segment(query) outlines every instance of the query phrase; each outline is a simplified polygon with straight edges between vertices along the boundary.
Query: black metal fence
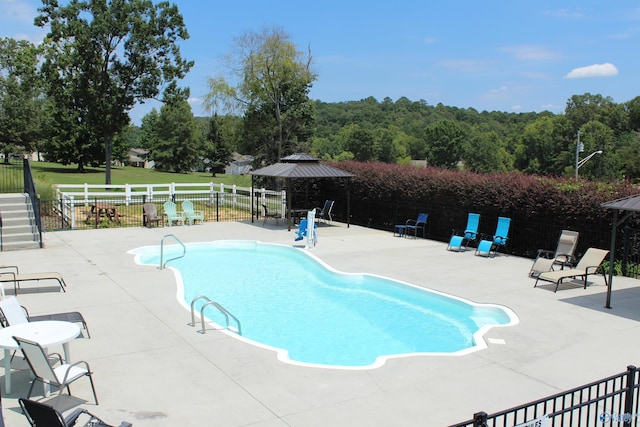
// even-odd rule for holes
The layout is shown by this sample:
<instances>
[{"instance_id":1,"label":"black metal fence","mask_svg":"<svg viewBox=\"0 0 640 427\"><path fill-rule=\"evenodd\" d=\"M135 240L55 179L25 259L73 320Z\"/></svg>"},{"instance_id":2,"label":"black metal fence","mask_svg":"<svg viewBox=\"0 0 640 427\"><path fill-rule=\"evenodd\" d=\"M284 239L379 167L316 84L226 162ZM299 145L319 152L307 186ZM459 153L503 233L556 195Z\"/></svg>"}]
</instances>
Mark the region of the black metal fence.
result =
<instances>
[{"instance_id":1,"label":"black metal fence","mask_svg":"<svg viewBox=\"0 0 640 427\"><path fill-rule=\"evenodd\" d=\"M349 211L351 224L393 232L395 224L404 224L408 218L416 219L420 212L428 213L427 238L448 243L453 229L459 229L466 226L468 211L456 206L446 205L435 200L406 203L389 203L364 199L349 200L345 190L330 192L322 192L321 202L327 199L335 200L332 216L338 221L346 222ZM569 222L566 218L544 217L533 215L505 213L497 211L475 211L481 215L479 233L490 235L495 233L498 216L508 216L512 219L509 233L508 252L514 255L535 258L538 249L552 249L556 247L561 229L577 230L580 234L575 254L580 257L590 247L610 249L611 224L599 222L586 224ZM623 229L618 229L616 258L621 260L624 242ZM640 238L636 247L628 246L640 258Z\"/></svg>"},{"instance_id":2,"label":"black metal fence","mask_svg":"<svg viewBox=\"0 0 640 427\"><path fill-rule=\"evenodd\" d=\"M623 230L624 235L623 244L623 253L621 265L621 271L616 273L622 273L624 276L638 278L640 277L640 229L636 229L628 227Z\"/></svg>"},{"instance_id":3,"label":"black metal fence","mask_svg":"<svg viewBox=\"0 0 640 427\"><path fill-rule=\"evenodd\" d=\"M639 402L639 369L634 366L628 366L626 371L579 387L519 406L492 414L483 412L475 413L473 419L448 427L501 427L525 425L530 426L568 427L635 426L640 425Z\"/></svg>"},{"instance_id":4,"label":"black metal fence","mask_svg":"<svg viewBox=\"0 0 640 427\"><path fill-rule=\"evenodd\" d=\"M121 197L108 198L104 197L97 197L80 204L70 206L62 200L41 201L42 219L45 229L51 231L69 229L87 229L125 227L138 227L144 225L143 206L147 201L145 196L134 196L126 204ZM203 211L204 222L243 221L252 219L251 199L249 195L236 194L232 197L223 193L215 193L212 197L208 195L183 195L179 198L167 196L163 198L154 197L153 201L159 214L163 213L163 205L167 200L176 203L179 211L181 201L187 199L193 202L194 210ZM254 216L259 213L254 205Z\"/></svg>"}]
</instances>

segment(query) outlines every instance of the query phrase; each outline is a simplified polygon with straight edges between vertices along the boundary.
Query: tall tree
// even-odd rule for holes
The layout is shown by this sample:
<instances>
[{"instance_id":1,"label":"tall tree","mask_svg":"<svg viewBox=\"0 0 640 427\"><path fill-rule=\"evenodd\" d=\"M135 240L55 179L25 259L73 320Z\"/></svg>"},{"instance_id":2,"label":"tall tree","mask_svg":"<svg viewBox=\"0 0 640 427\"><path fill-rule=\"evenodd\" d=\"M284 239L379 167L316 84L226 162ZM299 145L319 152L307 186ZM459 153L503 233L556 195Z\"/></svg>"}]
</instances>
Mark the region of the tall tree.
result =
<instances>
[{"instance_id":1,"label":"tall tree","mask_svg":"<svg viewBox=\"0 0 640 427\"><path fill-rule=\"evenodd\" d=\"M213 177L215 177L217 172L222 172L231 159L231 151L227 143L223 138L220 119L216 114L210 119L204 143L204 155Z\"/></svg>"},{"instance_id":2,"label":"tall tree","mask_svg":"<svg viewBox=\"0 0 640 427\"><path fill-rule=\"evenodd\" d=\"M21 154L30 152L36 149L36 143L40 137L42 120L44 111L43 88L37 65L40 59L39 50L36 46L26 41L19 41L9 38L0 38L0 150L5 156L5 160L8 160L10 154Z\"/></svg>"},{"instance_id":3,"label":"tall tree","mask_svg":"<svg viewBox=\"0 0 640 427\"><path fill-rule=\"evenodd\" d=\"M428 126L425 130L426 140L429 147L428 164L434 166L451 169L455 169L462 156L464 142L466 137L466 133L461 126L456 121L448 120L444 120Z\"/></svg>"},{"instance_id":4,"label":"tall tree","mask_svg":"<svg viewBox=\"0 0 640 427\"><path fill-rule=\"evenodd\" d=\"M129 123L128 113L137 102L157 97L164 85L170 86L185 75L194 63L182 59L177 42L189 37L178 7L167 2L155 3L149 0L71 0L64 6L60 6L58 0L44 0L34 24L41 27L50 25L50 31L45 40L46 58L43 66L49 83L49 94L58 112L74 120L65 120L63 138L73 138L73 144L91 144L93 139L102 141L106 166L105 183L111 184L111 164L114 136ZM75 161L82 167L86 150L81 148Z\"/></svg>"},{"instance_id":5,"label":"tall tree","mask_svg":"<svg viewBox=\"0 0 640 427\"><path fill-rule=\"evenodd\" d=\"M201 135L190 106L185 99L172 98L168 100L161 109L159 117L154 126L154 144L150 149L149 158L155 162L155 169L183 173L193 170L197 164L201 148Z\"/></svg>"},{"instance_id":6,"label":"tall tree","mask_svg":"<svg viewBox=\"0 0 640 427\"><path fill-rule=\"evenodd\" d=\"M245 115L246 125L246 136L252 140L257 157L264 162L273 162L282 157L291 147L310 138L313 122L313 105L308 96L309 91L316 76L311 70L311 53L299 51L288 34L276 26L258 33L249 31L234 40L234 52L226 57L228 68L233 74L231 78L239 83L233 87L223 75L209 79L210 92L205 103L209 109L215 110L240 111Z\"/></svg>"}]
</instances>

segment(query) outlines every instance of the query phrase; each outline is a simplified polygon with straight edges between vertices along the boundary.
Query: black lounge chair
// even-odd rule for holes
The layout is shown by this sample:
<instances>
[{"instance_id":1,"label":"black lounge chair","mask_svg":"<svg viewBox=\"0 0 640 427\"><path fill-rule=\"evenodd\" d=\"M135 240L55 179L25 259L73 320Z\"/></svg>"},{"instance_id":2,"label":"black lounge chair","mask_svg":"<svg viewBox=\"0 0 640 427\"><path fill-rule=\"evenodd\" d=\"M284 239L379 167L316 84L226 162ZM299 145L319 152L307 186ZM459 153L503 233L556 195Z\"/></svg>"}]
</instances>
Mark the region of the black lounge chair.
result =
<instances>
[{"instance_id":1,"label":"black lounge chair","mask_svg":"<svg viewBox=\"0 0 640 427\"><path fill-rule=\"evenodd\" d=\"M332 219L331 212L334 204L334 200L326 200L324 205L323 208L316 208L316 218L319 222L319 220L323 220L326 222L331 223Z\"/></svg>"},{"instance_id":2,"label":"black lounge chair","mask_svg":"<svg viewBox=\"0 0 640 427\"><path fill-rule=\"evenodd\" d=\"M46 404L23 398L19 398L19 404L22 409L23 413L32 427L70 427L74 426L80 417L84 414L89 418L84 425L98 427L115 427L106 423L85 409L79 408L75 410L66 417L65 417L54 408ZM132 423L122 422L118 427L132 427Z\"/></svg>"}]
</instances>

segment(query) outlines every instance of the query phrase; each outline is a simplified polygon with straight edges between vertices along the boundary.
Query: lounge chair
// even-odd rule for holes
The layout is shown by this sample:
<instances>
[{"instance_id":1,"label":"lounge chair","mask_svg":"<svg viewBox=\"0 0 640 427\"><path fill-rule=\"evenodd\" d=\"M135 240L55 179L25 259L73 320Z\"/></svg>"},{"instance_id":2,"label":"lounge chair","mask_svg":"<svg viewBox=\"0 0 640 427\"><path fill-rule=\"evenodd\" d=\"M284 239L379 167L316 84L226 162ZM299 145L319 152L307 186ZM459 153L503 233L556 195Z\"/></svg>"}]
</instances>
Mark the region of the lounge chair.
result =
<instances>
[{"instance_id":1,"label":"lounge chair","mask_svg":"<svg viewBox=\"0 0 640 427\"><path fill-rule=\"evenodd\" d=\"M151 227L155 222L156 228L159 224L161 221L164 227L164 216L159 216L157 212L157 206L153 203L144 203L143 206L143 226Z\"/></svg>"},{"instance_id":2,"label":"lounge chair","mask_svg":"<svg viewBox=\"0 0 640 427\"><path fill-rule=\"evenodd\" d=\"M15 296L9 296L0 301L0 322L4 327L8 326L37 321L48 321L50 320L63 321L82 324L82 327L90 339L90 335L86 321L80 312L67 312L30 316L25 307L21 306L19 302Z\"/></svg>"},{"instance_id":3,"label":"lounge chair","mask_svg":"<svg viewBox=\"0 0 640 427\"><path fill-rule=\"evenodd\" d=\"M105 427L113 427L102 420L85 409L79 408L72 411L69 415L65 417L53 407L43 403L23 398L19 398L19 403L23 413L32 427L38 427L42 426L53 427L72 427L81 419L84 426ZM132 427L132 423L123 422L117 427Z\"/></svg>"},{"instance_id":4,"label":"lounge chair","mask_svg":"<svg viewBox=\"0 0 640 427\"><path fill-rule=\"evenodd\" d=\"M76 380L86 376L88 376L96 405L98 401L90 368L87 362L80 361L70 364L62 362L62 356L56 353L47 353L39 343L25 339L20 337L14 336L14 340L18 343L20 349L32 371L34 378L28 392L27 399L31 396L36 380L59 388L59 396L65 387L70 396L70 390L69 385ZM51 356L55 356L60 365L55 367L49 363Z\"/></svg>"},{"instance_id":5,"label":"lounge chair","mask_svg":"<svg viewBox=\"0 0 640 427\"><path fill-rule=\"evenodd\" d=\"M275 219L276 223L277 226L281 217L281 216L278 212L274 212L270 211L269 210L265 204L262 204L263 225L266 225L267 219L271 218Z\"/></svg>"},{"instance_id":6,"label":"lounge chair","mask_svg":"<svg viewBox=\"0 0 640 427\"><path fill-rule=\"evenodd\" d=\"M466 249L470 241L475 241L478 236L478 231L480 216L480 214L474 213L469 213L466 227L463 233L461 233L457 230L453 230L447 249L461 251L463 246Z\"/></svg>"},{"instance_id":7,"label":"lounge chair","mask_svg":"<svg viewBox=\"0 0 640 427\"><path fill-rule=\"evenodd\" d=\"M181 204L183 214L187 224L190 225L195 224L195 222L199 220L202 224L204 221L204 212L201 210L194 210L193 203L189 200L184 200Z\"/></svg>"},{"instance_id":8,"label":"lounge chair","mask_svg":"<svg viewBox=\"0 0 640 427\"><path fill-rule=\"evenodd\" d=\"M20 273L18 266L0 266L0 284L3 283L13 282L14 286L14 294L17 294L17 290L19 289L20 282L27 281L56 280L59 284L62 291L66 293L66 284L61 274L57 272L27 273L29 274Z\"/></svg>"},{"instance_id":9,"label":"lounge chair","mask_svg":"<svg viewBox=\"0 0 640 427\"><path fill-rule=\"evenodd\" d=\"M548 281L556 284L554 292L557 292L560 283L567 278L575 278L582 277L584 281L584 287L586 290L588 277L589 274L595 274L598 268L609 252L608 250L593 248L589 248L579 261L575 268L543 272L538 275L535 282L534 287L536 287L539 280ZM607 279L605 274L604 279L607 285Z\"/></svg>"},{"instance_id":10,"label":"lounge chair","mask_svg":"<svg viewBox=\"0 0 640 427\"><path fill-rule=\"evenodd\" d=\"M507 248L508 236L511 219L506 217L500 217L499 216L495 234L492 236L485 235L479 243L475 253L477 255L481 255L489 257L492 253L495 254L501 247L507 254L508 252Z\"/></svg>"},{"instance_id":11,"label":"lounge chair","mask_svg":"<svg viewBox=\"0 0 640 427\"><path fill-rule=\"evenodd\" d=\"M428 218L428 213L419 213L417 219L408 219L404 225L400 225L404 231L403 233L405 237L411 234L410 231L413 230L413 237L417 239L417 234L418 230L421 230L422 236L424 239L425 235L426 226ZM396 230L398 227L396 225Z\"/></svg>"},{"instance_id":12,"label":"lounge chair","mask_svg":"<svg viewBox=\"0 0 640 427\"><path fill-rule=\"evenodd\" d=\"M559 266L563 269L568 266L571 266L574 260L573 254L577 245L579 234L578 232L567 230L562 230L555 251L539 249L535 260L529 273L529 277L536 277L541 273L553 270L555 266Z\"/></svg>"},{"instance_id":13,"label":"lounge chair","mask_svg":"<svg viewBox=\"0 0 640 427\"><path fill-rule=\"evenodd\" d=\"M334 200L326 200L324 206L320 209L321 208L316 208L316 218L318 221L323 220L328 223L331 223L332 219L331 212L334 204Z\"/></svg>"},{"instance_id":14,"label":"lounge chair","mask_svg":"<svg viewBox=\"0 0 640 427\"><path fill-rule=\"evenodd\" d=\"M183 225L185 222L184 216L182 212L177 212L177 207L175 203L171 201L168 201L163 204L164 214L165 216L166 214L168 226L171 227L174 222L181 222Z\"/></svg>"}]
</instances>

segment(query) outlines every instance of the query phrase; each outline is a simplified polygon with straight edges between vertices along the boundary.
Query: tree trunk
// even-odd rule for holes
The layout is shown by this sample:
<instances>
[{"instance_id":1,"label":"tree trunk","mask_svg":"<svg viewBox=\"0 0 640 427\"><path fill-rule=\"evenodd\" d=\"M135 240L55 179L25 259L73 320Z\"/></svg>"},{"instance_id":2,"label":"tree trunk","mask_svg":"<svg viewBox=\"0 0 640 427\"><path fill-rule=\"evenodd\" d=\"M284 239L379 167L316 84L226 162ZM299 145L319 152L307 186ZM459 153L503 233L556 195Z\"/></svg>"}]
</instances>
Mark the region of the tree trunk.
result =
<instances>
[{"instance_id":1,"label":"tree trunk","mask_svg":"<svg viewBox=\"0 0 640 427\"><path fill-rule=\"evenodd\" d=\"M111 182L111 156L113 141L113 135L105 135L105 164L106 162L105 171L105 184L110 186Z\"/></svg>"}]
</instances>

